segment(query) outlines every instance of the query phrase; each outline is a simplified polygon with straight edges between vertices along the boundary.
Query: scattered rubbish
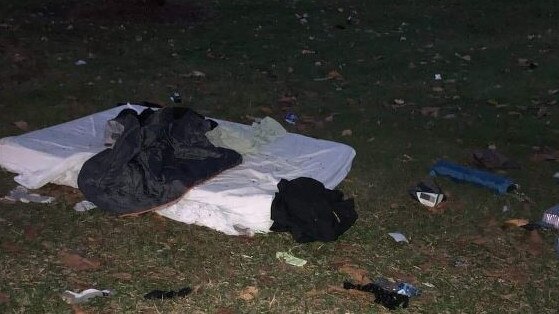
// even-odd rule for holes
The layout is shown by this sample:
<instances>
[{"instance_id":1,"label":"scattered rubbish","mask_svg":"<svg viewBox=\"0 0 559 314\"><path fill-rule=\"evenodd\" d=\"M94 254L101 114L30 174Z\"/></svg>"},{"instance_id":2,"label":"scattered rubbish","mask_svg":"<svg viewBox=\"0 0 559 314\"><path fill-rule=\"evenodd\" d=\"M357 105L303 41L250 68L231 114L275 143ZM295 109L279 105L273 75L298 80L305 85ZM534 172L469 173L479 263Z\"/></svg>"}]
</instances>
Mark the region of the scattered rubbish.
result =
<instances>
[{"instance_id":1,"label":"scattered rubbish","mask_svg":"<svg viewBox=\"0 0 559 314\"><path fill-rule=\"evenodd\" d=\"M506 205L504 205L502 209L502 212L505 213L510 211L509 207Z\"/></svg>"},{"instance_id":2,"label":"scattered rubbish","mask_svg":"<svg viewBox=\"0 0 559 314\"><path fill-rule=\"evenodd\" d=\"M520 165L516 162L511 160L507 157L500 153L495 149L490 148L488 149L477 149L473 151L471 156L473 164L478 167L488 169L519 169Z\"/></svg>"},{"instance_id":3,"label":"scattered rubbish","mask_svg":"<svg viewBox=\"0 0 559 314\"><path fill-rule=\"evenodd\" d=\"M170 291L154 290L144 295L144 299L169 299L177 297L184 297L191 293L192 291L193 290L189 287L185 287L177 291Z\"/></svg>"},{"instance_id":4,"label":"scattered rubbish","mask_svg":"<svg viewBox=\"0 0 559 314\"><path fill-rule=\"evenodd\" d=\"M388 233L395 241L399 243L400 242L404 242L409 243L408 239L401 233L399 232L391 232L393 233Z\"/></svg>"},{"instance_id":5,"label":"scattered rubbish","mask_svg":"<svg viewBox=\"0 0 559 314\"><path fill-rule=\"evenodd\" d=\"M84 60L80 60L82 59L78 60L74 63L76 66L80 66L85 65L88 63Z\"/></svg>"},{"instance_id":6,"label":"scattered rubbish","mask_svg":"<svg viewBox=\"0 0 559 314\"><path fill-rule=\"evenodd\" d=\"M435 80L442 80L442 75L440 74L435 74L434 77Z\"/></svg>"},{"instance_id":7,"label":"scattered rubbish","mask_svg":"<svg viewBox=\"0 0 559 314\"><path fill-rule=\"evenodd\" d=\"M441 189L432 178L428 178L418 183L414 188L409 190L410 195L417 200L422 204L429 207L435 207L444 201L446 198Z\"/></svg>"},{"instance_id":8,"label":"scattered rubbish","mask_svg":"<svg viewBox=\"0 0 559 314\"><path fill-rule=\"evenodd\" d=\"M298 119L297 115L293 113L287 113L284 119L286 122L292 125L296 124L296 123Z\"/></svg>"},{"instance_id":9,"label":"scattered rubbish","mask_svg":"<svg viewBox=\"0 0 559 314\"><path fill-rule=\"evenodd\" d=\"M404 282L390 282L384 278L377 278L375 281L364 285L355 284L345 281L343 285L344 289L354 289L372 293L376 296L374 302L382 305L391 310L394 310L399 307L406 308L409 306L409 298L420 295L420 291L412 285Z\"/></svg>"},{"instance_id":10,"label":"scattered rubbish","mask_svg":"<svg viewBox=\"0 0 559 314\"><path fill-rule=\"evenodd\" d=\"M89 201L85 200L80 202L79 202L74 205L73 209L78 212L84 212L98 207L93 203Z\"/></svg>"},{"instance_id":11,"label":"scattered rubbish","mask_svg":"<svg viewBox=\"0 0 559 314\"><path fill-rule=\"evenodd\" d=\"M430 176L444 176L452 178L454 180L461 182L467 182L488 188L500 194L504 194L515 191L519 187L511 179L485 171L471 168L448 161L444 160L439 160L432 168L430 172Z\"/></svg>"},{"instance_id":12,"label":"scattered rubbish","mask_svg":"<svg viewBox=\"0 0 559 314\"><path fill-rule=\"evenodd\" d=\"M554 228L559 229L559 204L558 204L546 210L543 215L542 219L542 223L543 223Z\"/></svg>"},{"instance_id":13,"label":"scattered rubbish","mask_svg":"<svg viewBox=\"0 0 559 314\"><path fill-rule=\"evenodd\" d=\"M434 286L433 284L428 282L425 282L422 284L430 288L435 288L435 284Z\"/></svg>"},{"instance_id":14,"label":"scattered rubbish","mask_svg":"<svg viewBox=\"0 0 559 314\"><path fill-rule=\"evenodd\" d=\"M351 136L352 134L352 130L350 129L346 129L342 131L341 135L344 136Z\"/></svg>"},{"instance_id":15,"label":"scattered rubbish","mask_svg":"<svg viewBox=\"0 0 559 314\"><path fill-rule=\"evenodd\" d=\"M281 259L282 259L288 264L295 266L300 267L304 266L307 262L306 260L299 258L296 257L292 255L287 252L276 252L276 258Z\"/></svg>"},{"instance_id":16,"label":"scattered rubbish","mask_svg":"<svg viewBox=\"0 0 559 314\"><path fill-rule=\"evenodd\" d=\"M177 103L177 104L182 102L182 98L179 92L177 91L176 91L171 94L170 98L173 103Z\"/></svg>"},{"instance_id":17,"label":"scattered rubbish","mask_svg":"<svg viewBox=\"0 0 559 314\"><path fill-rule=\"evenodd\" d=\"M29 202L38 203L52 203L56 198L48 196L44 196L34 193L29 193L28 189L22 186L18 186L10 191L8 195L4 196L3 199L7 201L15 202L19 201L25 203L31 203Z\"/></svg>"},{"instance_id":18,"label":"scattered rubbish","mask_svg":"<svg viewBox=\"0 0 559 314\"><path fill-rule=\"evenodd\" d=\"M105 297L114 295L114 291L109 290L88 289L81 292L82 293L77 293L67 290L62 294L62 299L66 302L70 304L75 304L87 302L89 300L96 297Z\"/></svg>"}]
</instances>

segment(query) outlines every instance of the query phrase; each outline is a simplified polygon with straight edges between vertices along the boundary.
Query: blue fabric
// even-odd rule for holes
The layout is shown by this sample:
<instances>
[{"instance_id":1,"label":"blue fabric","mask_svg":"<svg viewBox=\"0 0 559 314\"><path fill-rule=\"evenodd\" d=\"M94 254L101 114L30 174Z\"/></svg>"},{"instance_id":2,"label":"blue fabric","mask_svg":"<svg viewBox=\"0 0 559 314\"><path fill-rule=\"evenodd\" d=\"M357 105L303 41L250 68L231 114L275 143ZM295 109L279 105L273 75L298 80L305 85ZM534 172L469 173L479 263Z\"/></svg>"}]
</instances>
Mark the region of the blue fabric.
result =
<instances>
[{"instance_id":1,"label":"blue fabric","mask_svg":"<svg viewBox=\"0 0 559 314\"><path fill-rule=\"evenodd\" d=\"M444 176L452 178L456 181L473 183L490 189L500 194L505 194L516 188L517 186L511 179L489 172L467 167L445 160L440 160L433 166L430 172L430 176Z\"/></svg>"}]
</instances>

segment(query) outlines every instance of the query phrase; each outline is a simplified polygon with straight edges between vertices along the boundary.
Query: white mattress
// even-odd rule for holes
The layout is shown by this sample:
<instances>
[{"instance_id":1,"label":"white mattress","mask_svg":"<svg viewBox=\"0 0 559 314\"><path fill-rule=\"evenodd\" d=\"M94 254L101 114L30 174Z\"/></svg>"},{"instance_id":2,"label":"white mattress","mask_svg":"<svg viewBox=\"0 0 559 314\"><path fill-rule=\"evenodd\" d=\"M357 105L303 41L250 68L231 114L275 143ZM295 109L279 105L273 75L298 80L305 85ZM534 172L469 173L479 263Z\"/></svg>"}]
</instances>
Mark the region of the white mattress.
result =
<instances>
[{"instance_id":1,"label":"white mattress","mask_svg":"<svg viewBox=\"0 0 559 314\"><path fill-rule=\"evenodd\" d=\"M257 153L244 155L242 164L227 170L207 181L189 190L178 202L158 210L159 214L178 221L205 226L231 235L252 234L256 232L267 232L272 223L270 219L270 207L280 179L293 179L299 177L310 177L322 182L328 188L335 188L349 172L356 150L344 144L312 138L296 134L289 133L284 136L261 147ZM92 156L104 149L104 128L107 120L114 118L123 108L131 108L141 112L145 107L133 105L125 105L91 115L65 123L17 136L0 139L0 166L19 175L14 178L20 184L31 189L38 188L48 183L52 183L77 187L77 176L84 162ZM215 120L220 124L237 123L219 120ZM241 125L247 128L251 126Z\"/></svg>"}]
</instances>

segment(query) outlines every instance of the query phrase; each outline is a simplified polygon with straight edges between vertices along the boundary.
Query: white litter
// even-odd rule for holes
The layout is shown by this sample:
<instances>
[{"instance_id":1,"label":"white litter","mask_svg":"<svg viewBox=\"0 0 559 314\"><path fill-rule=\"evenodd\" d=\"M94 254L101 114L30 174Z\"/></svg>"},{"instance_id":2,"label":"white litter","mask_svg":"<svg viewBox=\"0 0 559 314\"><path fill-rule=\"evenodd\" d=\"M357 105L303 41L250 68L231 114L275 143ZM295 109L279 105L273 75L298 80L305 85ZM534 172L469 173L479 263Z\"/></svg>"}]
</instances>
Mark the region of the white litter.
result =
<instances>
[{"instance_id":1,"label":"white litter","mask_svg":"<svg viewBox=\"0 0 559 314\"><path fill-rule=\"evenodd\" d=\"M80 202L79 202L74 205L73 209L78 212L82 212L89 211L89 210L97 208L97 206L93 203L89 201L85 200Z\"/></svg>"},{"instance_id":2,"label":"white litter","mask_svg":"<svg viewBox=\"0 0 559 314\"><path fill-rule=\"evenodd\" d=\"M400 242L404 242L409 243L408 239L401 233L399 232L391 232L393 233L388 233L395 241L399 243Z\"/></svg>"},{"instance_id":3,"label":"white litter","mask_svg":"<svg viewBox=\"0 0 559 314\"><path fill-rule=\"evenodd\" d=\"M29 202L38 203L52 203L56 198L48 196L43 196L36 193L29 193L28 189L22 186L18 185L17 187L10 191L8 195L4 196L3 199L9 201L16 202L31 203Z\"/></svg>"},{"instance_id":4,"label":"white litter","mask_svg":"<svg viewBox=\"0 0 559 314\"><path fill-rule=\"evenodd\" d=\"M88 63L84 60L80 60L82 59L78 60L74 63L76 66L80 66L85 65Z\"/></svg>"},{"instance_id":5,"label":"white litter","mask_svg":"<svg viewBox=\"0 0 559 314\"><path fill-rule=\"evenodd\" d=\"M73 304L84 303L93 298L98 297L104 297L114 295L114 291L108 290L88 289L81 292L82 293L77 293L67 290L62 294L62 299L69 304Z\"/></svg>"}]
</instances>

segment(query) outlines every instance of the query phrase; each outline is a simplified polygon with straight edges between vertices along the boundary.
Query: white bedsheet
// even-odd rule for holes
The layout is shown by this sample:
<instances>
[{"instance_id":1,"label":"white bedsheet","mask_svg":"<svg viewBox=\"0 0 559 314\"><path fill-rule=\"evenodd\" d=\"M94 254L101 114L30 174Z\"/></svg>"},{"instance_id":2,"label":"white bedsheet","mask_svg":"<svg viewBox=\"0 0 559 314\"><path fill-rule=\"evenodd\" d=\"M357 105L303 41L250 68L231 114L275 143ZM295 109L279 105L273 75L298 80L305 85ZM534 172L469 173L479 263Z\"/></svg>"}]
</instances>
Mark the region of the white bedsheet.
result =
<instances>
[{"instance_id":1,"label":"white bedsheet","mask_svg":"<svg viewBox=\"0 0 559 314\"><path fill-rule=\"evenodd\" d=\"M188 191L178 202L158 210L159 214L181 222L205 226L231 235L250 234L257 232L267 232L272 223L270 219L270 207L280 179L292 179L305 176L319 180L328 188L334 188L343 180L349 171L355 154L354 149L344 144L312 138L296 134L289 134L261 147L258 153L243 155L243 164L227 170ZM48 183L52 183L77 187L77 176L84 162L92 156L104 149L104 128L107 120L115 117L123 108L131 108L141 112L145 107L133 105L127 105L114 108L65 123L17 136L0 139L0 166L19 175L14 178L20 184L31 189L38 188ZM235 123L216 119L220 124Z\"/></svg>"}]
</instances>

